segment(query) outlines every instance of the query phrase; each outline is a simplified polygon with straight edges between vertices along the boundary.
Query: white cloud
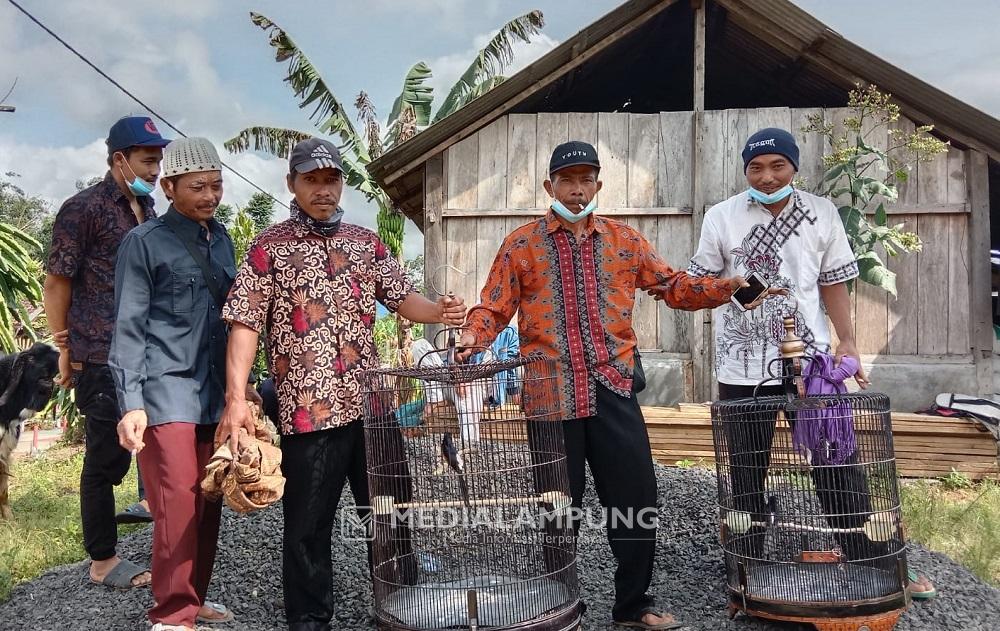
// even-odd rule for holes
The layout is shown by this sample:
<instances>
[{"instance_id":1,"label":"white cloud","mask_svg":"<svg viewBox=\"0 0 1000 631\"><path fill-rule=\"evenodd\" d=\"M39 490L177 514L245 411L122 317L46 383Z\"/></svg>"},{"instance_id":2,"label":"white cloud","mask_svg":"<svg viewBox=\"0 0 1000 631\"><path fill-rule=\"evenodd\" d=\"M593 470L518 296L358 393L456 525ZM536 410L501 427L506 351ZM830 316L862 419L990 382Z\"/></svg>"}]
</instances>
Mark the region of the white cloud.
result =
<instances>
[{"instance_id":1,"label":"white cloud","mask_svg":"<svg viewBox=\"0 0 1000 631\"><path fill-rule=\"evenodd\" d=\"M482 48L487 45L500 29L488 33L480 34L473 38L473 46L463 52L439 57L428 62L434 76L427 83L434 88L435 104L439 106L447 95L448 91L465 71ZM518 41L513 44L514 60L504 75L510 77L559 45L559 41L543 33L534 37L530 43Z\"/></svg>"}]
</instances>

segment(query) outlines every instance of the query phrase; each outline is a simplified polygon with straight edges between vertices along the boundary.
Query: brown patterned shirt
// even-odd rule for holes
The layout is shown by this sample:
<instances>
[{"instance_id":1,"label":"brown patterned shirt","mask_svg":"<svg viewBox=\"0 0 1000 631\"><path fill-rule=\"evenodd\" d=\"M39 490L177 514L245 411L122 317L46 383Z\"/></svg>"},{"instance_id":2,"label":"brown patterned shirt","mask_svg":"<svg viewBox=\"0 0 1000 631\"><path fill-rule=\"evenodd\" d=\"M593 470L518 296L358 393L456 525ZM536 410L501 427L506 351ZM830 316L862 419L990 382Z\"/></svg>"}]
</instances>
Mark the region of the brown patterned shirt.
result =
<instances>
[{"instance_id":1,"label":"brown patterned shirt","mask_svg":"<svg viewBox=\"0 0 1000 631\"><path fill-rule=\"evenodd\" d=\"M250 248L236 278L222 316L266 334L270 370L275 380L283 434L301 434L345 425L360 418L362 411L361 372L378 366L374 337L376 300L395 312L407 296L416 291L400 266L374 232L345 222L332 237L320 237L295 217L262 231Z\"/></svg>"}]
</instances>

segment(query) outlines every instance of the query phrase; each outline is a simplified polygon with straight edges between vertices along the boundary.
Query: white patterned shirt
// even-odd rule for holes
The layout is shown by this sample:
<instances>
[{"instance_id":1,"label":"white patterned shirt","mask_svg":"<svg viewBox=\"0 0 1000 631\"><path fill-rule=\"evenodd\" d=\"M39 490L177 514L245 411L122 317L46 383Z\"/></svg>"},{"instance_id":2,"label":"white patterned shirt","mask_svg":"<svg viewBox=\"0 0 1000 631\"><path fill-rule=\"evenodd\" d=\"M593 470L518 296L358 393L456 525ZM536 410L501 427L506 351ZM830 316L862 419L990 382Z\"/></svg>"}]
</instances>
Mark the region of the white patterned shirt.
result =
<instances>
[{"instance_id":1,"label":"white patterned shirt","mask_svg":"<svg viewBox=\"0 0 1000 631\"><path fill-rule=\"evenodd\" d=\"M756 272L771 286L787 288L797 302L797 332L806 343L808 352L829 352L831 343L829 327L819 291L820 286L840 283L858 277L858 267L837 209L830 200L796 189L777 218L744 191L714 206L706 212L698 249L687 269L688 275L728 277ZM769 363L778 357L779 344L784 335L783 316L791 302L788 298L774 297L753 311L745 312L731 303L715 308L713 312L716 375L719 382L737 385L754 385L769 376ZM780 367L773 366L771 372L780 374Z\"/></svg>"}]
</instances>

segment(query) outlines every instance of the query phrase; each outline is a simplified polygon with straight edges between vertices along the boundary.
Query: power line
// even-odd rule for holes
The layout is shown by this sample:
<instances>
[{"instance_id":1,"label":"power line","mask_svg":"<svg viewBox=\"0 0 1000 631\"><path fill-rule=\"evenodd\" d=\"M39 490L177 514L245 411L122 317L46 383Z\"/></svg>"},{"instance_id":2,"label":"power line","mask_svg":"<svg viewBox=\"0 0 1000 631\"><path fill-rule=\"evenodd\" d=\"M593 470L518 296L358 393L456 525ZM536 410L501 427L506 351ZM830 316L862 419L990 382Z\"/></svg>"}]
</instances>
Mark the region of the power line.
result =
<instances>
[{"instance_id":1,"label":"power line","mask_svg":"<svg viewBox=\"0 0 1000 631\"><path fill-rule=\"evenodd\" d=\"M7 1L22 13L96 72L150 113L182 137L187 138L186 134L144 102L91 61L14 0ZM275 197L235 169L222 161L221 165L258 191L266 195L285 208L289 209L288 205Z\"/></svg>"}]
</instances>

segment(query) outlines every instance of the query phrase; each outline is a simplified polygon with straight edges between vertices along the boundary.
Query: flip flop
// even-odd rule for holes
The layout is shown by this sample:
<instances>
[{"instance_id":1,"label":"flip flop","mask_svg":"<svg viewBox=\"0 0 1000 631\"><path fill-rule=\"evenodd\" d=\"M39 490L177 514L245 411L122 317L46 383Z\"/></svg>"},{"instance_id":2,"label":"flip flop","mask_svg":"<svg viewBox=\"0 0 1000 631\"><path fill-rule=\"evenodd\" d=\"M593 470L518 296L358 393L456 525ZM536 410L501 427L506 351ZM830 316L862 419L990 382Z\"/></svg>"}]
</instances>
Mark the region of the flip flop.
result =
<instances>
[{"instance_id":1,"label":"flip flop","mask_svg":"<svg viewBox=\"0 0 1000 631\"><path fill-rule=\"evenodd\" d=\"M908 569L907 577L909 584L917 586L924 589L912 589L908 584L907 589L912 599L921 600L929 600L937 597L937 590L929 580L920 576L914 569Z\"/></svg>"},{"instance_id":2,"label":"flip flop","mask_svg":"<svg viewBox=\"0 0 1000 631\"><path fill-rule=\"evenodd\" d=\"M117 565L109 571L107 575L99 582L90 577L91 582L118 590L125 591L136 588L145 588L149 587L149 583L137 585L133 584L132 580L136 577L149 571L125 559L121 559Z\"/></svg>"},{"instance_id":3,"label":"flip flop","mask_svg":"<svg viewBox=\"0 0 1000 631\"><path fill-rule=\"evenodd\" d=\"M127 507L122 511L116 514L115 519L117 524L125 524L148 523L153 522L153 518L150 512L138 502Z\"/></svg>"},{"instance_id":4,"label":"flip flop","mask_svg":"<svg viewBox=\"0 0 1000 631\"><path fill-rule=\"evenodd\" d=\"M203 606L208 608L217 613L219 617L205 617L200 615L196 616L196 623L217 624L232 622L235 618L234 613L224 605L217 603L206 601Z\"/></svg>"}]
</instances>

